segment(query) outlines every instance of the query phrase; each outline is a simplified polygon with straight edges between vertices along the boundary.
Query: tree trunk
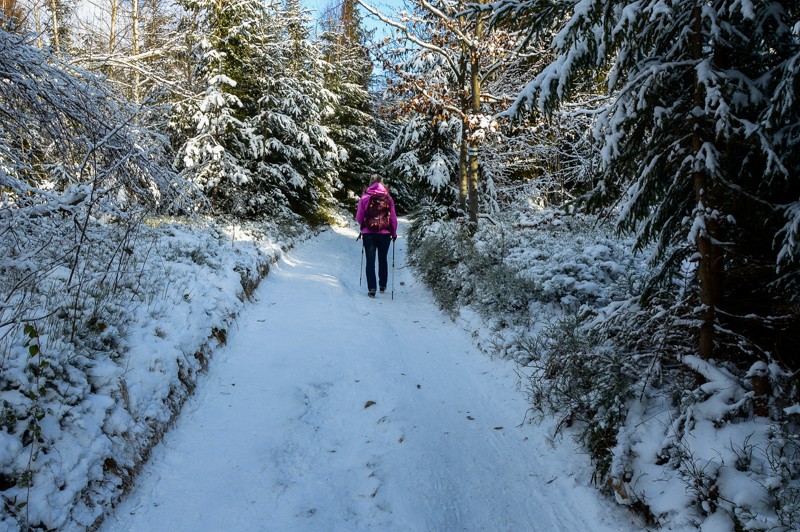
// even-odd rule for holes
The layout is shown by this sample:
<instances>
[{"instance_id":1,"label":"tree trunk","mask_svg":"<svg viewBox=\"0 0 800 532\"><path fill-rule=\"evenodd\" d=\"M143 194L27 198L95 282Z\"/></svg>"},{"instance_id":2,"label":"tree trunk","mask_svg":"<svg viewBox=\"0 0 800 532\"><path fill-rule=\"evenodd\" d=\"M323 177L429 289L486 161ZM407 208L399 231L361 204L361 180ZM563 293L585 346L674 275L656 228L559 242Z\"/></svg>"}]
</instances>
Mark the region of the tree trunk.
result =
<instances>
[{"instance_id":1,"label":"tree trunk","mask_svg":"<svg viewBox=\"0 0 800 532\"><path fill-rule=\"evenodd\" d=\"M132 31L132 37L131 52L134 57L135 58L139 55L139 41L140 37L139 32L140 17L139 6L139 0L132 0L132 13L131 17ZM134 73L133 90L133 102L140 103L140 87L141 81L139 71L135 69ZM134 61L139 60L134 58Z\"/></svg>"},{"instance_id":2,"label":"tree trunk","mask_svg":"<svg viewBox=\"0 0 800 532\"><path fill-rule=\"evenodd\" d=\"M33 9L35 28L37 48L42 49L42 34L40 14L39 5L39 1L33 3Z\"/></svg>"},{"instance_id":3,"label":"tree trunk","mask_svg":"<svg viewBox=\"0 0 800 532\"><path fill-rule=\"evenodd\" d=\"M692 137L692 151L694 158L693 179L697 216L702 216L704 220L704 228L698 232L696 243L700 255L698 271L700 290L700 302L702 306L699 345L700 356L705 359L714 357L714 348L716 313L721 303L723 293L722 288L723 264L722 249L718 246L720 229L716 218L708 214L714 211L711 183L707 180L705 170L699 167L698 159L703 143L703 118L698 116L694 118ZM701 8L698 4L693 10L693 58L697 61L702 59L703 43ZM694 97L694 109L702 109L704 105L704 88L699 80L695 82Z\"/></svg>"},{"instance_id":4,"label":"tree trunk","mask_svg":"<svg viewBox=\"0 0 800 532\"><path fill-rule=\"evenodd\" d=\"M191 16L189 23L191 29L185 33L184 41L185 45L185 60L183 64L186 86L190 91L196 91L194 75L193 50L195 43L195 35L197 31L197 20L195 16Z\"/></svg>"},{"instance_id":5,"label":"tree trunk","mask_svg":"<svg viewBox=\"0 0 800 532\"><path fill-rule=\"evenodd\" d=\"M479 209L478 193L479 173L478 148L473 139L469 144L468 155L469 166L468 171L469 193L469 219L477 228ZM470 68L471 110L472 114L476 117L480 114L481 108L481 102L480 98L481 94L480 65L480 51L476 48L471 49ZM480 13L476 15L475 38L478 43L482 37L483 25L483 17Z\"/></svg>"},{"instance_id":6,"label":"tree trunk","mask_svg":"<svg viewBox=\"0 0 800 532\"><path fill-rule=\"evenodd\" d=\"M467 213L468 178L467 163L467 155L469 131L469 125L465 116L462 120L461 143L459 153L459 167L458 171L459 189L459 207L463 213Z\"/></svg>"},{"instance_id":7,"label":"tree trunk","mask_svg":"<svg viewBox=\"0 0 800 532\"><path fill-rule=\"evenodd\" d=\"M109 55L114 54L116 42L116 28L118 13L119 4L119 0L112 0L111 5L110 19L109 42L108 51Z\"/></svg>"},{"instance_id":8,"label":"tree trunk","mask_svg":"<svg viewBox=\"0 0 800 532\"><path fill-rule=\"evenodd\" d=\"M469 184L467 167L468 163L469 129L468 117L471 105L466 84L469 50L463 42L461 44L461 52L459 60L459 70L457 77L459 99L459 103L462 113L461 136L461 142L459 152L458 182L459 198L459 208L462 213L467 213L467 208L468 188ZM459 31L465 31L466 26L465 21L465 15L461 14L458 18ZM458 6L459 11L463 11L463 4L459 1Z\"/></svg>"},{"instance_id":9,"label":"tree trunk","mask_svg":"<svg viewBox=\"0 0 800 532\"><path fill-rule=\"evenodd\" d=\"M60 49L60 42L59 35L60 31L59 22L59 13L58 4L57 0L50 0L52 21L53 42L52 42L54 51L59 53Z\"/></svg>"}]
</instances>

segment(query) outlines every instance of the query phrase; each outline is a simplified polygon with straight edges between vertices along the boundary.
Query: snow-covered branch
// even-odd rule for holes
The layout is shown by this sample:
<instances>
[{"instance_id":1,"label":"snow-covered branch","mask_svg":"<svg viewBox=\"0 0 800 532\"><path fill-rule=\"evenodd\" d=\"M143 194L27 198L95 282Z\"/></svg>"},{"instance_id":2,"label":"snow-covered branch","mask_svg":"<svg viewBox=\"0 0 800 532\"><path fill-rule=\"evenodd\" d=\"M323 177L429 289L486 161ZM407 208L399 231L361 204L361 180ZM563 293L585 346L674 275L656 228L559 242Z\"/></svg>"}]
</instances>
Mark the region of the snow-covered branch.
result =
<instances>
[{"instance_id":1,"label":"snow-covered branch","mask_svg":"<svg viewBox=\"0 0 800 532\"><path fill-rule=\"evenodd\" d=\"M375 8L370 5L364 0L357 0L361 6L374 16L386 24L401 31L406 39L423 48L439 54L448 64L453 72L456 73L459 71L457 64L451 55L444 49L418 37L404 24L388 17Z\"/></svg>"}]
</instances>

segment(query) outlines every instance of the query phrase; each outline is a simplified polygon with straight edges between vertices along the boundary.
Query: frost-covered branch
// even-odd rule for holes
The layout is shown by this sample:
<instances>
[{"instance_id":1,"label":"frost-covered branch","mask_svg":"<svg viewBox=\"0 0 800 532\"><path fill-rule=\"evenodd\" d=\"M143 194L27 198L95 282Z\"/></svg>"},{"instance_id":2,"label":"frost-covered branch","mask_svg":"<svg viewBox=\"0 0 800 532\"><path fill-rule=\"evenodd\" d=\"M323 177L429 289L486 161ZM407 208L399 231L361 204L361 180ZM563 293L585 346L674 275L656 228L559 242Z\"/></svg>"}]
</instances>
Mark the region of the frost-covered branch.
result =
<instances>
[{"instance_id":1,"label":"frost-covered branch","mask_svg":"<svg viewBox=\"0 0 800 532\"><path fill-rule=\"evenodd\" d=\"M370 13L386 24L401 31L408 40L422 48L429 50L438 54L446 61L454 73L458 72L458 67L455 61L447 51L440 47L417 37L405 24L394 20L388 17L375 8L370 5L364 0L357 0L360 5Z\"/></svg>"}]
</instances>

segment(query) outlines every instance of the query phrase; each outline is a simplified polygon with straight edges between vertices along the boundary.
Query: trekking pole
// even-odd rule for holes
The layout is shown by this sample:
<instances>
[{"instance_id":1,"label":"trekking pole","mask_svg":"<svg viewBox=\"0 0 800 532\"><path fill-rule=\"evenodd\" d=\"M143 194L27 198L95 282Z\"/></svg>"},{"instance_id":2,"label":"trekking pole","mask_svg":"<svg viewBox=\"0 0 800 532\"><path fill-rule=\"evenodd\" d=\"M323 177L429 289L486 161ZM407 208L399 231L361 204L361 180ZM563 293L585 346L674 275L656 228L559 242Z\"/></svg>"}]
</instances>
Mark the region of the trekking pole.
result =
<instances>
[{"instance_id":1,"label":"trekking pole","mask_svg":"<svg viewBox=\"0 0 800 532\"><path fill-rule=\"evenodd\" d=\"M363 268L364 256L364 247L365 246L361 245L361 260L360 271L359 284L360 288L362 286L362 282L364 267ZM361 234L359 234L358 238L355 240L360 240L361 236Z\"/></svg>"},{"instance_id":2,"label":"trekking pole","mask_svg":"<svg viewBox=\"0 0 800 532\"><path fill-rule=\"evenodd\" d=\"M391 299L394 300L395 274L395 240L392 241L392 290Z\"/></svg>"}]
</instances>

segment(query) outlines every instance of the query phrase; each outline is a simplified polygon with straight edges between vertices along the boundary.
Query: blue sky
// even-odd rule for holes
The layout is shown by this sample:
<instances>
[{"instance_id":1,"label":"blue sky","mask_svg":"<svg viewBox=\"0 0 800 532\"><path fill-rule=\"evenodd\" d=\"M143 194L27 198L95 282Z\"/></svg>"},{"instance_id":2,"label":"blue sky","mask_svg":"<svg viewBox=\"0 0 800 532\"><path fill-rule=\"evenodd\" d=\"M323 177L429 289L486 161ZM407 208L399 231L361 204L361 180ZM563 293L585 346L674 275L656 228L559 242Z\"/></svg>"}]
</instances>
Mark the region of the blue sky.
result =
<instances>
[{"instance_id":1,"label":"blue sky","mask_svg":"<svg viewBox=\"0 0 800 532\"><path fill-rule=\"evenodd\" d=\"M387 15L391 15L403 5L403 0L366 0L369 4ZM363 15L366 29L376 29L376 38L388 34L388 29L385 24L368 14L365 10L361 9ZM315 17L329 7L341 1L342 0L302 0L304 6L313 11Z\"/></svg>"}]
</instances>

